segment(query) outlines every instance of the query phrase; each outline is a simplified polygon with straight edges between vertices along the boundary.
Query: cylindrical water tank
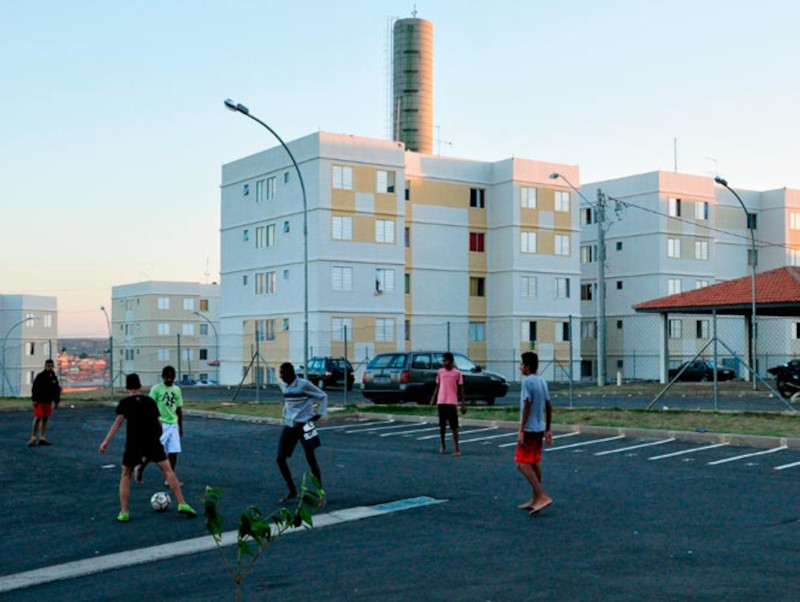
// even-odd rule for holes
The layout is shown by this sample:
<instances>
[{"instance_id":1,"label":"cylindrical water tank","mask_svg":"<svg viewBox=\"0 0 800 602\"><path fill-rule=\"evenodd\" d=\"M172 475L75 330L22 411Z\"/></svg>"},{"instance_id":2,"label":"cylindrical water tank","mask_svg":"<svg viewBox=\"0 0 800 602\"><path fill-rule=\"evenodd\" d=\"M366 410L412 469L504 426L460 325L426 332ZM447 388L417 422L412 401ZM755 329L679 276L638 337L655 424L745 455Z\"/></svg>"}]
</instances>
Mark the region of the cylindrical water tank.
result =
<instances>
[{"instance_id":1,"label":"cylindrical water tank","mask_svg":"<svg viewBox=\"0 0 800 602\"><path fill-rule=\"evenodd\" d=\"M432 155L433 145L433 23L422 19L411 18L396 20L393 30L393 114L392 126L395 140L404 142L408 150Z\"/></svg>"}]
</instances>

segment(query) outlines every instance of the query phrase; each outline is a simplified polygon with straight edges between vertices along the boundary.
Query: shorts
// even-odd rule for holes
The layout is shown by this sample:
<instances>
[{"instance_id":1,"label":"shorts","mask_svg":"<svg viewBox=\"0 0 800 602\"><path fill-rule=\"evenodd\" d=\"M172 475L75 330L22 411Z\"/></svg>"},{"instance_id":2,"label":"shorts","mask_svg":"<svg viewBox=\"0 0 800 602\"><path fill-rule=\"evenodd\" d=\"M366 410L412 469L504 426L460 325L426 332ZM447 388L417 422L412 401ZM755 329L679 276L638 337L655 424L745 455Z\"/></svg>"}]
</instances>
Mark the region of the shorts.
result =
<instances>
[{"instance_id":1,"label":"shorts","mask_svg":"<svg viewBox=\"0 0 800 602\"><path fill-rule=\"evenodd\" d=\"M33 411L34 417L39 418L48 418L52 416L53 408L53 402L33 402Z\"/></svg>"},{"instance_id":2,"label":"shorts","mask_svg":"<svg viewBox=\"0 0 800 602\"><path fill-rule=\"evenodd\" d=\"M141 445L131 446L126 445L123 456L123 466L132 468L139 464L143 464L146 461L158 463L167 459L167 455L162 445L158 440L154 440L150 443Z\"/></svg>"},{"instance_id":3,"label":"shorts","mask_svg":"<svg viewBox=\"0 0 800 602\"><path fill-rule=\"evenodd\" d=\"M289 427L285 426L281 434L278 447L278 457L291 457L298 441L302 443L305 453L308 454L312 452L322 444L314 422L309 422L302 425Z\"/></svg>"},{"instance_id":4,"label":"shorts","mask_svg":"<svg viewBox=\"0 0 800 602\"><path fill-rule=\"evenodd\" d=\"M458 408L457 404L439 404L438 407L439 423L440 427L444 427L449 423L451 430L458 430Z\"/></svg>"},{"instance_id":5,"label":"shorts","mask_svg":"<svg viewBox=\"0 0 800 602\"><path fill-rule=\"evenodd\" d=\"M524 444L517 444L516 450L514 458L515 463L522 464L540 464L543 447L543 438L544 432L531 432L525 431L523 435L524 439Z\"/></svg>"},{"instance_id":6,"label":"shorts","mask_svg":"<svg viewBox=\"0 0 800 602\"><path fill-rule=\"evenodd\" d=\"M161 443L166 453L178 453L182 452L179 425L175 424L162 423L162 434L160 438Z\"/></svg>"}]
</instances>

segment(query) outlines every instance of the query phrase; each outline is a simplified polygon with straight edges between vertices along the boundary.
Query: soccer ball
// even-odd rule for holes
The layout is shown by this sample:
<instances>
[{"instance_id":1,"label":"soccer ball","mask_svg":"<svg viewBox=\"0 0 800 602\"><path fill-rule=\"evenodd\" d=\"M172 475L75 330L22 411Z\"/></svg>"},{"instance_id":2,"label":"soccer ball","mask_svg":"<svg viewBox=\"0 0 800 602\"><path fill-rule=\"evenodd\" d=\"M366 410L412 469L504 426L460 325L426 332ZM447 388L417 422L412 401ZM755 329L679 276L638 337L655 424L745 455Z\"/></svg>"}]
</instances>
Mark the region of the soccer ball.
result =
<instances>
[{"instance_id":1,"label":"soccer ball","mask_svg":"<svg viewBox=\"0 0 800 602\"><path fill-rule=\"evenodd\" d=\"M153 509L157 512L164 512L169 508L171 503L171 499L170 495L166 492L157 492L152 495L150 502Z\"/></svg>"}]
</instances>

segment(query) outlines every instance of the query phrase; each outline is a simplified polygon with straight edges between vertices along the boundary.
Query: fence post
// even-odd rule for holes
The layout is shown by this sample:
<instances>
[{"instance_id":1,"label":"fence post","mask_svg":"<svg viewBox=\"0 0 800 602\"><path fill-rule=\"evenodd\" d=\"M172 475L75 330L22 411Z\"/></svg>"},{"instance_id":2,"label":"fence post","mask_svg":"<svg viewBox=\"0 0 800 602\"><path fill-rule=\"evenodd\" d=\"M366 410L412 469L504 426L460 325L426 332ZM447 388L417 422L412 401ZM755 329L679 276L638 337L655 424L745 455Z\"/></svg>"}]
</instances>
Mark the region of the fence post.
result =
<instances>
[{"instance_id":1,"label":"fence post","mask_svg":"<svg viewBox=\"0 0 800 602\"><path fill-rule=\"evenodd\" d=\"M348 339L347 326L343 325L344 353L344 357L345 361L343 366L344 376L344 383L343 387L344 391L344 405L347 406L348 402L349 374L348 375L347 364L349 363L348 358Z\"/></svg>"},{"instance_id":2,"label":"fence post","mask_svg":"<svg viewBox=\"0 0 800 602\"><path fill-rule=\"evenodd\" d=\"M447 351L449 352L451 349L451 323L448 319L447 324Z\"/></svg>"},{"instance_id":3,"label":"fence post","mask_svg":"<svg viewBox=\"0 0 800 602\"><path fill-rule=\"evenodd\" d=\"M570 331L569 344L569 403L570 407L573 407L573 384L574 380L573 363L573 342L574 336L573 321L573 317L570 313L569 318L569 329Z\"/></svg>"},{"instance_id":4,"label":"fence post","mask_svg":"<svg viewBox=\"0 0 800 602\"><path fill-rule=\"evenodd\" d=\"M178 381L182 380L182 375L181 352L181 344L180 339L181 335L176 333L177 343L178 367L177 374Z\"/></svg>"}]
</instances>

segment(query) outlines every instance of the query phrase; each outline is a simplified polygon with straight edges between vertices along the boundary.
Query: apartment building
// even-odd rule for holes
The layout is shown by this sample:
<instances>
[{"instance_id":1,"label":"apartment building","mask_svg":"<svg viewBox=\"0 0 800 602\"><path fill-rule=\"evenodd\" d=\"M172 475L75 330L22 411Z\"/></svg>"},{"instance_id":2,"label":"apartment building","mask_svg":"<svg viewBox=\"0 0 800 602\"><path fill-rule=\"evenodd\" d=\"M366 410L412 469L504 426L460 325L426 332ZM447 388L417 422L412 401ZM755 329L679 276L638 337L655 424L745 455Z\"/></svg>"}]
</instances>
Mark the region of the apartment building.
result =
<instances>
[{"instance_id":1,"label":"apartment building","mask_svg":"<svg viewBox=\"0 0 800 602\"><path fill-rule=\"evenodd\" d=\"M657 171L582 185L587 201L581 202L581 341L582 355L581 372L584 377L596 375L598 252L599 227L597 189L605 193L605 209L606 355L607 379L619 373L626 378L658 378L662 326L657 315L636 313L632 307L638 303L749 275L753 267L749 223L755 227L757 268L760 272L800 262L800 192L786 189L760 192L737 190L748 212L755 216L748 218L733 193L716 185L712 177ZM668 322L668 352L673 366L701 352L713 333L709 315L673 315ZM762 368L796 350L797 328L790 329L785 318L759 318L759 362ZM747 357L748 334L741 317L720 317L717 323L719 337L740 357ZM733 363L730 352L723 360Z\"/></svg>"},{"instance_id":2,"label":"apartment building","mask_svg":"<svg viewBox=\"0 0 800 602\"><path fill-rule=\"evenodd\" d=\"M0 332L2 348L0 352L0 396L29 396L35 375L42 370L47 359L55 359L58 351L57 320L57 299L53 297L19 294L21 295L0 295Z\"/></svg>"},{"instance_id":3,"label":"apartment building","mask_svg":"<svg viewBox=\"0 0 800 602\"><path fill-rule=\"evenodd\" d=\"M220 289L218 285L187 282L146 281L112 287L111 327L114 358L114 386L124 386L124 375L136 372L145 387L160 382L161 369L167 364L176 367L178 381L206 379L218 381L220 340L219 335L219 301Z\"/></svg>"},{"instance_id":4,"label":"apartment building","mask_svg":"<svg viewBox=\"0 0 800 602\"><path fill-rule=\"evenodd\" d=\"M353 362L365 362L380 352L416 348L449 348L467 353L481 364L515 378L520 350L537 348L547 370L554 370L557 360L567 371L580 354L571 344L571 318L579 318L577 287L579 280L577 201L568 188L548 177L555 170L578 182L577 167L514 158L490 163L407 152L401 143L320 132L288 143L299 164L307 194L309 355L347 355ZM221 289L222 382L237 382L255 364L263 366L265 380L274 381L276 368L282 361L303 362L304 276L303 198L297 175L284 148L276 147L222 166Z\"/></svg>"}]
</instances>

